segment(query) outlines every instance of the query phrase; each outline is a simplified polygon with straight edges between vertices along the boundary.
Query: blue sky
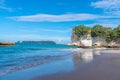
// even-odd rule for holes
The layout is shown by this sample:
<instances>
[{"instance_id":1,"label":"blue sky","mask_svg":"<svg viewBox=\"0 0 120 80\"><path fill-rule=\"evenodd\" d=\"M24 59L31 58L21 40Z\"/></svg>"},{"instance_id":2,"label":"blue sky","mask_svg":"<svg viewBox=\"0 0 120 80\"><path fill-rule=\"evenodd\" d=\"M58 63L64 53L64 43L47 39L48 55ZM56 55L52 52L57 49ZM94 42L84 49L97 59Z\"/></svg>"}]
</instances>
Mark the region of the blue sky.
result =
<instances>
[{"instance_id":1,"label":"blue sky","mask_svg":"<svg viewBox=\"0 0 120 80\"><path fill-rule=\"evenodd\" d=\"M70 41L71 34L71 30L74 26L82 24L86 25L90 27L91 27L96 24L100 24L105 26L108 27L113 27L111 28L117 27L118 24L120 24L120 0L0 0L0 37L1 37L0 41L10 41L35 40L39 41L40 40L52 40L57 42L58 43L69 43Z\"/></svg>"}]
</instances>

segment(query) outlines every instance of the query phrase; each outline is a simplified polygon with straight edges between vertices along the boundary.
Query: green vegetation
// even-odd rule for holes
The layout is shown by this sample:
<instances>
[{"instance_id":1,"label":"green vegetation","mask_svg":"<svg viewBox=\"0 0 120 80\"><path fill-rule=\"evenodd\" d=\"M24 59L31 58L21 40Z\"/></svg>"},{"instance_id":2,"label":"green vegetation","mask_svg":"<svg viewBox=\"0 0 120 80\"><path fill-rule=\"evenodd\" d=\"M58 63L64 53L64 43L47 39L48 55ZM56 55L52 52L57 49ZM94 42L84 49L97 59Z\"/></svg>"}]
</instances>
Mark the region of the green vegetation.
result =
<instances>
[{"instance_id":1,"label":"green vegetation","mask_svg":"<svg viewBox=\"0 0 120 80\"><path fill-rule=\"evenodd\" d=\"M120 38L120 25L119 25L115 28L114 29L102 26L103 25L95 25L91 28L88 27L84 25L81 25L74 27L73 30L75 34L79 37L80 37L89 33L91 29L91 36L94 37L100 37L106 39L107 43L108 42L114 41Z\"/></svg>"},{"instance_id":2,"label":"green vegetation","mask_svg":"<svg viewBox=\"0 0 120 80\"><path fill-rule=\"evenodd\" d=\"M115 35L114 35L116 38L120 38L120 24L118 27L114 29L114 31Z\"/></svg>"},{"instance_id":3,"label":"green vegetation","mask_svg":"<svg viewBox=\"0 0 120 80\"><path fill-rule=\"evenodd\" d=\"M97 25L93 26L93 28L91 29L92 33L91 31L92 37L97 37L97 36L101 37L105 37L105 32L106 34L105 28L101 25Z\"/></svg>"},{"instance_id":4,"label":"green vegetation","mask_svg":"<svg viewBox=\"0 0 120 80\"><path fill-rule=\"evenodd\" d=\"M87 33L89 33L87 32L91 29L83 25L78 25L80 26L77 26L73 29L75 33L78 37L85 35Z\"/></svg>"}]
</instances>

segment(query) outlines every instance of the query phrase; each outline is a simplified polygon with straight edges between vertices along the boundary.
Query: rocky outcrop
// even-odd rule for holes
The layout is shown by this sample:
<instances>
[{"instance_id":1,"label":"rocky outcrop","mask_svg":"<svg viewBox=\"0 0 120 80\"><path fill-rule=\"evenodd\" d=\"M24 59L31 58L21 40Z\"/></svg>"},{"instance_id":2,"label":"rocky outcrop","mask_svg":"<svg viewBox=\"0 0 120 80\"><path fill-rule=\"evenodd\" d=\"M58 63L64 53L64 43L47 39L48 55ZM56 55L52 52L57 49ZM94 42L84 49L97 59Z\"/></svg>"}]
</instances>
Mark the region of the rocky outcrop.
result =
<instances>
[{"instance_id":1,"label":"rocky outcrop","mask_svg":"<svg viewBox=\"0 0 120 80\"><path fill-rule=\"evenodd\" d=\"M77 36L74 31L75 30L72 30L72 34L71 38L72 44L69 45L78 45L79 40Z\"/></svg>"},{"instance_id":2,"label":"rocky outcrop","mask_svg":"<svg viewBox=\"0 0 120 80\"><path fill-rule=\"evenodd\" d=\"M112 29L112 28L105 27L101 25L97 24L98 25L95 25L91 28L84 25L80 25L76 26L72 29L72 35L71 40L72 38L72 44L75 44L77 46L88 47L92 47L90 46L94 47L98 46L96 47L102 47L102 46L104 47L111 46L109 47L118 46L119 48L120 44L120 25L119 25L115 28Z\"/></svg>"},{"instance_id":3,"label":"rocky outcrop","mask_svg":"<svg viewBox=\"0 0 120 80\"><path fill-rule=\"evenodd\" d=\"M104 38L100 37L92 37L92 45L95 46L95 45L98 46L107 46L108 44Z\"/></svg>"},{"instance_id":4,"label":"rocky outcrop","mask_svg":"<svg viewBox=\"0 0 120 80\"><path fill-rule=\"evenodd\" d=\"M1 47L2 46L13 45L15 44L12 42L0 42Z\"/></svg>"},{"instance_id":5,"label":"rocky outcrop","mask_svg":"<svg viewBox=\"0 0 120 80\"><path fill-rule=\"evenodd\" d=\"M89 34L82 36L78 37L75 33L73 29L72 34L71 40L73 45L80 46L92 46L92 41L91 34Z\"/></svg>"},{"instance_id":6,"label":"rocky outcrop","mask_svg":"<svg viewBox=\"0 0 120 80\"><path fill-rule=\"evenodd\" d=\"M91 34L89 34L82 36L78 37L75 33L76 32L72 31L72 35L71 40L72 41L71 45L82 46L90 47L91 46L120 46L120 38L114 41L109 42L105 41L107 40L101 37L91 37Z\"/></svg>"}]
</instances>

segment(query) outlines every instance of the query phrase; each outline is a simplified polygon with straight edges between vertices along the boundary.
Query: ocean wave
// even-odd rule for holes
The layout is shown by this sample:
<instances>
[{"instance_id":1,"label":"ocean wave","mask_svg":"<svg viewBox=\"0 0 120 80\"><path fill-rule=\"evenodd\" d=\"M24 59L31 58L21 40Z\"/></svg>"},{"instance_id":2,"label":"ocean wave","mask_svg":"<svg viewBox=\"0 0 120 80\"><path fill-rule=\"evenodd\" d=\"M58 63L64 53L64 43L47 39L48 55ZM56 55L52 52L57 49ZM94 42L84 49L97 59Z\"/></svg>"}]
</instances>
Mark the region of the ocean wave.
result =
<instances>
[{"instance_id":1,"label":"ocean wave","mask_svg":"<svg viewBox=\"0 0 120 80\"><path fill-rule=\"evenodd\" d=\"M10 73L16 71L25 69L37 66L43 64L48 63L52 61L64 59L64 57L62 56L47 56L43 57L41 56L39 57L38 55L37 57L33 57L29 58L31 57L24 59L22 59L26 61L24 62L20 60L18 61L21 61L23 64L16 66L11 65L13 64L6 64L3 66L12 66L10 65L14 66L3 70L0 70L0 76ZM41 60L41 58L42 58L42 59ZM28 63L29 63L29 64L28 65Z\"/></svg>"},{"instance_id":2,"label":"ocean wave","mask_svg":"<svg viewBox=\"0 0 120 80\"><path fill-rule=\"evenodd\" d=\"M29 50L47 50L49 49L43 48L26 48Z\"/></svg>"},{"instance_id":3,"label":"ocean wave","mask_svg":"<svg viewBox=\"0 0 120 80\"><path fill-rule=\"evenodd\" d=\"M55 46L47 46L47 47L42 45L40 46L27 46L17 45L19 46L15 46L13 47L0 49L0 69L1 67L0 72L0 76L13 72L20 70L26 69L29 68L43 64L58 60L62 60L63 59L67 56L80 51L83 49L77 48L70 48L69 46L69 48L65 46L57 45L59 46L55 45L57 46L53 45Z\"/></svg>"},{"instance_id":4,"label":"ocean wave","mask_svg":"<svg viewBox=\"0 0 120 80\"><path fill-rule=\"evenodd\" d=\"M80 52L84 51L84 49L80 48L70 48L68 49L61 49L61 50L66 51L75 52L73 53Z\"/></svg>"}]
</instances>

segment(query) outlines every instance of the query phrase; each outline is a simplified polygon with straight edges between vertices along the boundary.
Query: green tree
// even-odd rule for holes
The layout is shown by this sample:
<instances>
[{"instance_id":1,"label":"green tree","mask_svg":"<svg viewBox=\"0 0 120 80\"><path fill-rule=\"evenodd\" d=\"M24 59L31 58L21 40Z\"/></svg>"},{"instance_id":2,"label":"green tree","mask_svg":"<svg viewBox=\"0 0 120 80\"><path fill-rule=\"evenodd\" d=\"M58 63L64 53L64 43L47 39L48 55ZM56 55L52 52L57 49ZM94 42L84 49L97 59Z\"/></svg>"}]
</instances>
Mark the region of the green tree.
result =
<instances>
[{"instance_id":1,"label":"green tree","mask_svg":"<svg viewBox=\"0 0 120 80\"><path fill-rule=\"evenodd\" d=\"M117 25L119 26L114 29L114 34L115 38L120 38L120 25Z\"/></svg>"},{"instance_id":2,"label":"green tree","mask_svg":"<svg viewBox=\"0 0 120 80\"><path fill-rule=\"evenodd\" d=\"M74 30L76 35L79 37L80 37L87 34L90 29L90 28L87 27L83 25L78 25L80 26L76 26L73 30Z\"/></svg>"},{"instance_id":3,"label":"green tree","mask_svg":"<svg viewBox=\"0 0 120 80\"><path fill-rule=\"evenodd\" d=\"M112 28L105 28L105 38L107 42L110 42L114 40L114 32Z\"/></svg>"},{"instance_id":4,"label":"green tree","mask_svg":"<svg viewBox=\"0 0 120 80\"><path fill-rule=\"evenodd\" d=\"M105 37L105 28L101 25L94 25L92 29L92 37Z\"/></svg>"}]
</instances>

